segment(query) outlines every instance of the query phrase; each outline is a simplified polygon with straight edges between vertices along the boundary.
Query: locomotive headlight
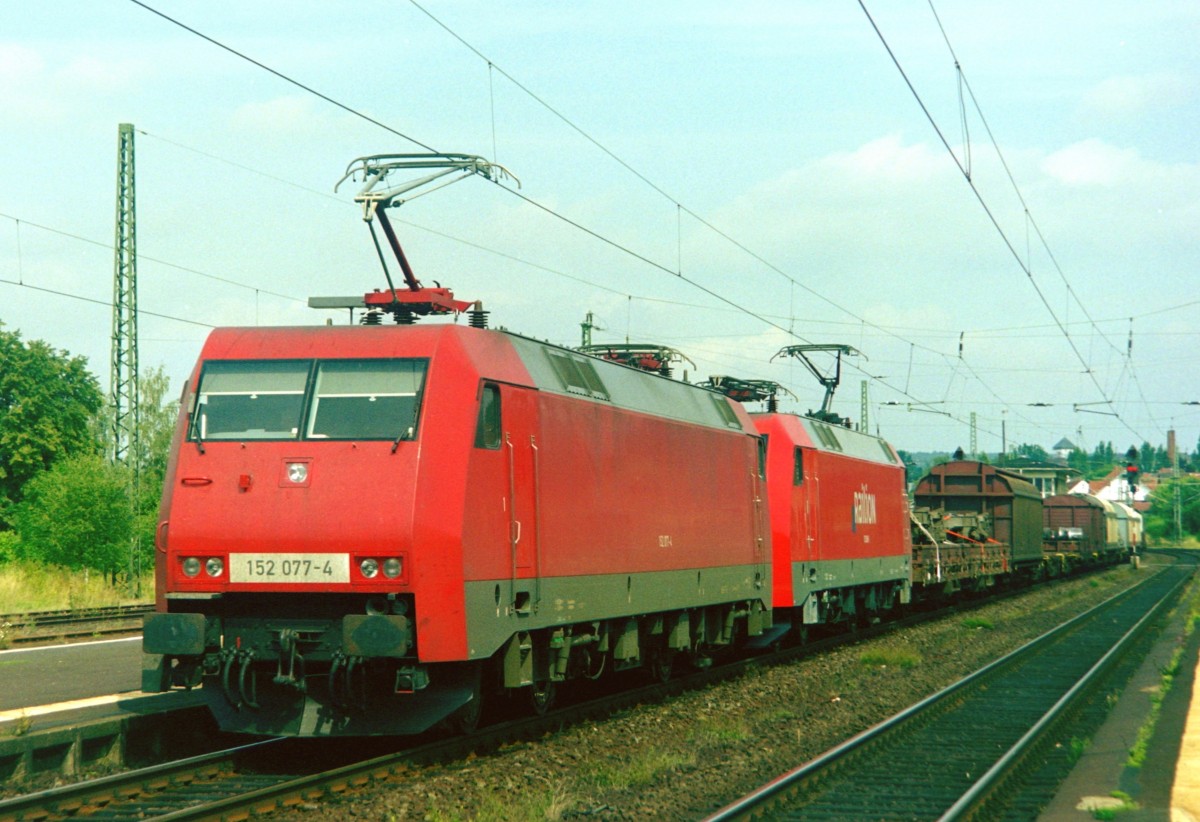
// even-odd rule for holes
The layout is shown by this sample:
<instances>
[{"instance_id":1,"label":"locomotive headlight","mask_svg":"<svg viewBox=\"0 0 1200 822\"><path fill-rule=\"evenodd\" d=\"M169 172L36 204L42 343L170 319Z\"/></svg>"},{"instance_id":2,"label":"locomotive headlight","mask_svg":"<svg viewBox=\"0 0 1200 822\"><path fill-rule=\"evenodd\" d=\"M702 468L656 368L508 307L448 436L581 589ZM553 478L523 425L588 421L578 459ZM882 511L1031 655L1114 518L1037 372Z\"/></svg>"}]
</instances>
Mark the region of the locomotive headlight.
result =
<instances>
[{"instance_id":1,"label":"locomotive headlight","mask_svg":"<svg viewBox=\"0 0 1200 822\"><path fill-rule=\"evenodd\" d=\"M365 578L374 578L379 572L379 564L377 560L373 558L367 558L360 561L360 571Z\"/></svg>"},{"instance_id":2,"label":"locomotive headlight","mask_svg":"<svg viewBox=\"0 0 1200 822\"><path fill-rule=\"evenodd\" d=\"M292 462L287 464L287 474L289 481L298 484L303 484L308 479L308 467L307 463L301 462Z\"/></svg>"},{"instance_id":3,"label":"locomotive headlight","mask_svg":"<svg viewBox=\"0 0 1200 822\"><path fill-rule=\"evenodd\" d=\"M182 564L182 568L185 575L189 577L196 577L200 572L201 568L201 564L199 559L195 557L186 557Z\"/></svg>"},{"instance_id":4,"label":"locomotive headlight","mask_svg":"<svg viewBox=\"0 0 1200 822\"><path fill-rule=\"evenodd\" d=\"M222 575L224 568L224 564L222 558L214 557L208 559L205 564L205 570L210 577L219 577Z\"/></svg>"},{"instance_id":5,"label":"locomotive headlight","mask_svg":"<svg viewBox=\"0 0 1200 822\"><path fill-rule=\"evenodd\" d=\"M402 564L400 558L392 557L385 560L383 564L383 572L386 577L390 579L394 579L400 575L402 570Z\"/></svg>"}]
</instances>

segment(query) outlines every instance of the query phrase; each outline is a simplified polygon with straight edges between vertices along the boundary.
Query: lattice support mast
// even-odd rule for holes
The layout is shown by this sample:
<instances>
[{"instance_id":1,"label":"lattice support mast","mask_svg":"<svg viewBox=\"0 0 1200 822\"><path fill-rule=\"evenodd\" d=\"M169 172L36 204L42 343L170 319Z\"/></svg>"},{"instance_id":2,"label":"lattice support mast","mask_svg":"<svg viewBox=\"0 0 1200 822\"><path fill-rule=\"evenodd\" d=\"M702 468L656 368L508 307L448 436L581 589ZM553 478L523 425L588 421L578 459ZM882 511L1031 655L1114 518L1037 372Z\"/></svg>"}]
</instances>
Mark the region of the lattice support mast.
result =
<instances>
[{"instance_id":1,"label":"lattice support mast","mask_svg":"<svg viewBox=\"0 0 1200 822\"><path fill-rule=\"evenodd\" d=\"M118 132L118 145L113 284L110 389L110 432L109 455L112 462L129 464L134 476L134 487L136 492L140 450L138 439L139 424L137 301L136 270L136 224L134 135L132 124L121 123Z\"/></svg>"}]
</instances>

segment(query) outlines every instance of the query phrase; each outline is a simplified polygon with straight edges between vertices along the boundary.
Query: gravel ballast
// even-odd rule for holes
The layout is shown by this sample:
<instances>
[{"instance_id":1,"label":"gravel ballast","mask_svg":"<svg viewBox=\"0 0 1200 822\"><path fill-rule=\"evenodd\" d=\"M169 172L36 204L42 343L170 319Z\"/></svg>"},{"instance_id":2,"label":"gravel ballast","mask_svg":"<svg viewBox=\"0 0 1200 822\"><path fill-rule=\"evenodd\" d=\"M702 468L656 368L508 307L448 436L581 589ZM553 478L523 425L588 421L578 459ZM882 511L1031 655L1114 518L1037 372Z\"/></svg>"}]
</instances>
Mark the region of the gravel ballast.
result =
<instances>
[{"instance_id":1,"label":"gravel ballast","mask_svg":"<svg viewBox=\"0 0 1200 822\"><path fill-rule=\"evenodd\" d=\"M1005 654L1144 577L1154 566L1136 570L1127 565L1087 577L1043 587L1010 599L781 666L757 670L735 680L681 695L661 704L644 705L603 721L581 723L532 743L511 744L494 753L447 765L409 768L389 780L302 806L276 817L311 821L353 818L387 820L538 820L542 819L695 820Z\"/></svg>"}]
</instances>

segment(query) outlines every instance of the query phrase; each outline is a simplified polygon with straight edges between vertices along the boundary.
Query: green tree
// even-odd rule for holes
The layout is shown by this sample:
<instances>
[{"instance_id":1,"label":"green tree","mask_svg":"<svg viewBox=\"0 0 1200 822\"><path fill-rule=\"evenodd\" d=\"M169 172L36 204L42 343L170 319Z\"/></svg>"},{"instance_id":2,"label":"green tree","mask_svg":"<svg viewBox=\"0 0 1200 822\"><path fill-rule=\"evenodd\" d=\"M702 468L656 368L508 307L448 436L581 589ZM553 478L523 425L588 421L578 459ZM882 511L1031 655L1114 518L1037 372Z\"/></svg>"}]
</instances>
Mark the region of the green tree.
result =
<instances>
[{"instance_id":1,"label":"green tree","mask_svg":"<svg viewBox=\"0 0 1200 822\"><path fill-rule=\"evenodd\" d=\"M897 453L904 465L906 473L906 481L910 485L918 480L922 475L923 471L922 466L916 462L911 453L902 449L897 449Z\"/></svg>"},{"instance_id":2,"label":"green tree","mask_svg":"<svg viewBox=\"0 0 1200 822\"><path fill-rule=\"evenodd\" d=\"M179 411L179 400L169 399L169 379L160 365L139 380L139 435L140 452L137 456L140 468L137 513L135 532L141 569L152 567L155 530L157 525L158 513L172 438Z\"/></svg>"},{"instance_id":3,"label":"green tree","mask_svg":"<svg viewBox=\"0 0 1200 822\"><path fill-rule=\"evenodd\" d=\"M126 474L130 483L126 493L135 512L131 548L128 556L130 573L135 583L139 582L139 574L153 566L154 540L158 511L174 428L178 414L179 400L169 400L169 379L161 365L141 375L138 386L137 448L128 453L129 464ZM111 426L104 425L104 420L99 418L95 421L107 453L112 453ZM138 469L135 488L133 467Z\"/></svg>"},{"instance_id":4,"label":"green tree","mask_svg":"<svg viewBox=\"0 0 1200 822\"><path fill-rule=\"evenodd\" d=\"M1176 539L1174 519L1175 489L1177 484L1180 491L1180 509L1183 535L1200 536L1200 480L1190 477L1160 483L1150 497L1151 506L1145 515L1145 526L1148 534L1160 539Z\"/></svg>"},{"instance_id":5,"label":"green tree","mask_svg":"<svg viewBox=\"0 0 1200 822\"><path fill-rule=\"evenodd\" d=\"M1049 456L1046 450L1042 446L1035 444L1024 443L1016 446L1015 453L1034 461L1043 462L1047 461Z\"/></svg>"},{"instance_id":6,"label":"green tree","mask_svg":"<svg viewBox=\"0 0 1200 822\"><path fill-rule=\"evenodd\" d=\"M99 454L91 453L61 458L49 469L38 474L25 485L23 501L16 506L13 518L20 536L20 550L25 558L76 569L90 568L109 574L115 579L118 572L127 567L133 526L133 512L127 492L129 481L127 468L108 464Z\"/></svg>"},{"instance_id":7,"label":"green tree","mask_svg":"<svg viewBox=\"0 0 1200 822\"><path fill-rule=\"evenodd\" d=\"M1105 471L1109 470L1114 462L1114 449L1112 441L1098 443L1091 456L1092 467L1096 470L1102 469Z\"/></svg>"},{"instance_id":8,"label":"green tree","mask_svg":"<svg viewBox=\"0 0 1200 822\"><path fill-rule=\"evenodd\" d=\"M6 332L0 322L0 530L10 524L13 506L21 501L25 485L38 473L47 469L57 457L74 454L96 454L100 448L91 422L104 403L97 379L87 370L85 358L70 356L68 352L54 349L42 341L22 342L19 332Z\"/></svg>"}]
</instances>

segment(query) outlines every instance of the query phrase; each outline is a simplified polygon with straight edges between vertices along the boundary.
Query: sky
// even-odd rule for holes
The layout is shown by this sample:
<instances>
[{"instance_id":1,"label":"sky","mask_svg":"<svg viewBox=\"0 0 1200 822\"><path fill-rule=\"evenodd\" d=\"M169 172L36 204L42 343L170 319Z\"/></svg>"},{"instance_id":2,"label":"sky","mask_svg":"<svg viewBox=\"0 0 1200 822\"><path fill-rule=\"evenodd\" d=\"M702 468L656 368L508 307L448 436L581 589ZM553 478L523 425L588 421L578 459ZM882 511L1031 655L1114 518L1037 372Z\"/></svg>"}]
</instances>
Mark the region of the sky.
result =
<instances>
[{"instance_id":1,"label":"sky","mask_svg":"<svg viewBox=\"0 0 1200 822\"><path fill-rule=\"evenodd\" d=\"M350 185L333 190L351 160L362 155L435 151L480 155L507 168L520 183L468 178L390 211L417 277L486 304L493 326L575 347L590 311L595 342L665 344L681 353L675 372L695 382L716 375L778 381L785 411L819 409L824 393L815 376L781 349L798 344L851 345L831 409L908 451L971 449L992 454L1024 442L1050 448L1065 437L1084 448L1165 443L1170 429L1188 451L1200 440L1200 278L1200 6L1191 0L1047 2L973 0L826 2L327 2L128 0L0 3L0 323L86 360L107 391L110 365L118 124L135 125L140 369L163 368L177 394L212 326L342 323L345 314L307 308L308 296L352 295L387 286ZM832 359L815 355L818 371L832 374Z\"/></svg>"}]
</instances>

